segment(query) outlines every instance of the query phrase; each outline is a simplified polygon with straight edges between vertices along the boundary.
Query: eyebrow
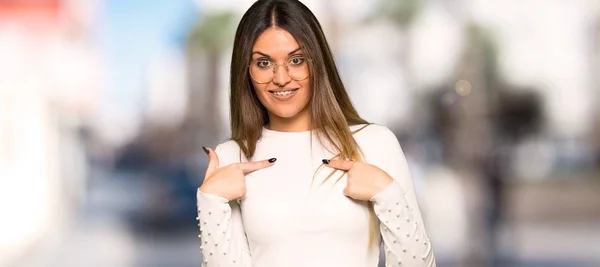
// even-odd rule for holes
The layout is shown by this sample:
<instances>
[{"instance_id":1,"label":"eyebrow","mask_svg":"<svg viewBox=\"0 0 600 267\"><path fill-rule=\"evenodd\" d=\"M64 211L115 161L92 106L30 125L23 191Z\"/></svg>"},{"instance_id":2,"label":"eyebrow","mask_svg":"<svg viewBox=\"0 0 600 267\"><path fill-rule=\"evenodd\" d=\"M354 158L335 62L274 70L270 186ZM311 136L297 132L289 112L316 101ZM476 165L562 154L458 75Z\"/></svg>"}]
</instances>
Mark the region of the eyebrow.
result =
<instances>
[{"instance_id":1,"label":"eyebrow","mask_svg":"<svg viewBox=\"0 0 600 267\"><path fill-rule=\"evenodd\" d=\"M258 51L253 51L252 54L259 54L263 56L271 58L271 56L262 52ZM299 47L294 50L288 53L288 55L291 55L297 52L303 48Z\"/></svg>"}]
</instances>

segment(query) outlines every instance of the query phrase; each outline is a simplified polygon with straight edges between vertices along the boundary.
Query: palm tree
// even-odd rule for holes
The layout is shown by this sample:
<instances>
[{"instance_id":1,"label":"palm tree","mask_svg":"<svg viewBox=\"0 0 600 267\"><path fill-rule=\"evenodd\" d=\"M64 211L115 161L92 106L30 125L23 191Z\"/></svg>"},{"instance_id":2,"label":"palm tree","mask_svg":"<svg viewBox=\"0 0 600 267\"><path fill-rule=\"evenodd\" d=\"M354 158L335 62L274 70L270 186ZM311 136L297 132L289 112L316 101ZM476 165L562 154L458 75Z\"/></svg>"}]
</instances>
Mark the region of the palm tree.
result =
<instances>
[{"instance_id":1,"label":"palm tree","mask_svg":"<svg viewBox=\"0 0 600 267\"><path fill-rule=\"evenodd\" d=\"M412 51L412 40L409 31L415 20L422 10L424 5L425 0L380 0L374 12L368 17L366 22L369 23L373 21L387 21L392 23L398 29L401 36L402 43L399 57L399 63L401 67L406 88L413 90L413 94L415 93L414 88L415 87L414 76L410 66L410 59L409 57ZM418 111L414 114L421 114L423 113ZM413 95L417 98L419 96Z\"/></svg>"},{"instance_id":2,"label":"palm tree","mask_svg":"<svg viewBox=\"0 0 600 267\"><path fill-rule=\"evenodd\" d=\"M593 79L593 85L595 88L593 95L596 99L600 98L600 79L597 74L600 69L600 16L598 16L596 20L595 26L593 30L591 41L593 49L592 54L591 61L591 71ZM600 108L598 105L594 105L593 123L592 136L591 141L595 148L595 161L598 166L600 166Z\"/></svg>"},{"instance_id":3,"label":"palm tree","mask_svg":"<svg viewBox=\"0 0 600 267\"><path fill-rule=\"evenodd\" d=\"M190 102L186 121L196 134L200 134L201 141L207 144L214 144L221 133L222 123L218 121L220 117L219 96L219 71L221 68L221 57L231 46L233 39L235 30L236 14L229 11L223 11L221 12L209 13L199 20L193 29L188 39L188 52L190 60L190 88L188 98Z\"/></svg>"},{"instance_id":4,"label":"palm tree","mask_svg":"<svg viewBox=\"0 0 600 267\"><path fill-rule=\"evenodd\" d=\"M322 1L321 4L327 15L327 23L324 27L324 29L329 31L326 34L329 45L334 54L338 53L340 49L339 48L339 35L341 27L338 17L336 6L334 1Z\"/></svg>"},{"instance_id":5,"label":"palm tree","mask_svg":"<svg viewBox=\"0 0 600 267\"><path fill-rule=\"evenodd\" d=\"M411 52L411 42L410 35L408 32L413 23L423 8L424 0L382 0L380 4L372 18L388 20L394 23L399 30L403 41L402 49L400 55L400 59L408 86L410 88L414 85L412 76L410 69L410 64L409 56Z\"/></svg>"}]
</instances>

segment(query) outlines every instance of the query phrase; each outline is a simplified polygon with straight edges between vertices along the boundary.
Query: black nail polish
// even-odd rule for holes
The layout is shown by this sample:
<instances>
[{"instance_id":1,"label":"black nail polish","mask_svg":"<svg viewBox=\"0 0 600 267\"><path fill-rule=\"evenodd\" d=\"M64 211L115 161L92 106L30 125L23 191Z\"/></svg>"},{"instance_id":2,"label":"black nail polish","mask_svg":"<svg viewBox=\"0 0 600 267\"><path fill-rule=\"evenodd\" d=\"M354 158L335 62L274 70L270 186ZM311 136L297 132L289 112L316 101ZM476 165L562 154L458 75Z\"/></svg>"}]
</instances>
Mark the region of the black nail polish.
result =
<instances>
[{"instance_id":1,"label":"black nail polish","mask_svg":"<svg viewBox=\"0 0 600 267\"><path fill-rule=\"evenodd\" d=\"M276 158L272 158L267 161L271 163L272 163L276 161Z\"/></svg>"},{"instance_id":2,"label":"black nail polish","mask_svg":"<svg viewBox=\"0 0 600 267\"><path fill-rule=\"evenodd\" d=\"M202 146L202 148L207 155L209 154L209 150L204 146Z\"/></svg>"},{"instance_id":3,"label":"black nail polish","mask_svg":"<svg viewBox=\"0 0 600 267\"><path fill-rule=\"evenodd\" d=\"M328 159L324 159L322 160L323 164L329 164L330 160Z\"/></svg>"}]
</instances>

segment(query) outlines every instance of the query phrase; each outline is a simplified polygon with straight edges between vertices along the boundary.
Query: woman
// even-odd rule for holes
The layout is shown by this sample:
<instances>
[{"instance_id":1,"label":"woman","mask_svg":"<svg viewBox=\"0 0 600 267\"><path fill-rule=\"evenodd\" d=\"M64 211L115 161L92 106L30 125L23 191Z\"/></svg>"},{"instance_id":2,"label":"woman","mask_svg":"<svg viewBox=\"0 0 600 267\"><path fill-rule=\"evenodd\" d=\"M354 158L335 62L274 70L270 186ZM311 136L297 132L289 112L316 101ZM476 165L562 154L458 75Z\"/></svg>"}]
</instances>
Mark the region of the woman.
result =
<instances>
[{"instance_id":1,"label":"woman","mask_svg":"<svg viewBox=\"0 0 600 267\"><path fill-rule=\"evenodd\" d=\"M258 0L243 16L236 32L232 57L230 102L232 139L212 149L203 147L209 158L205 179L198 191L198 214L204 266L281 267L374 267L378 265L379 245L383 240L387 266L435 266L434 254L424 227L406 160L395 136L389 129L368 123L359 116L351 103L339 76L329 47L317 20L307 7L295 0Z\"/></svg>"}]
</instances>

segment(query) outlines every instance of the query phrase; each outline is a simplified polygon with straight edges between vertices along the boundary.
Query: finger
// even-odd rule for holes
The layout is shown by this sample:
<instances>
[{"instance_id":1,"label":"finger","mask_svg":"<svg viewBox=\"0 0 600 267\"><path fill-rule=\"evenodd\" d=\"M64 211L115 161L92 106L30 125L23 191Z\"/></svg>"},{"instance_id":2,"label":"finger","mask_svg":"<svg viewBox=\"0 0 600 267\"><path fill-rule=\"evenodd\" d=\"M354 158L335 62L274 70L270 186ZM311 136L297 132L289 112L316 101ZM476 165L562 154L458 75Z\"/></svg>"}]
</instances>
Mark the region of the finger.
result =
<instances>
[{"instance_id":1,"label":"finger","mask_svg":"<svg viewBox=\"0 0 600 267\"><path fill-rule=\"evenodd\" d=\"M353 167L354 163L355 162L350 161L335 159L330 160L324 159L323 162L326 165L332 168L334 168L340 170L348 171L349 170Z\"/></svg>"},{"instance_id":2,"label":"finger","mask_svg":"<svg viewBox=\"0 0 600 267\"><path fill-rule=\"evenodd\" d=\"M244 174L247 174L254 171L269 167L273 165L276 160L276 158L272 158L268 160L257 161L251 162L240 163L239 166Z\"/></svg>"},{"instance_id":3,"label":"finger","mask_svg":"<svg viewBox=\"0 0 600 267\"><path fill-rule=\"evenodd\" d=\"M218 168L219 164L219 160L218 156L216 152L209 148L204 147L202 148L206 151L208 151L209 162L208 163L206 174L208 176Z\"/></svg>"}]
</instances>

